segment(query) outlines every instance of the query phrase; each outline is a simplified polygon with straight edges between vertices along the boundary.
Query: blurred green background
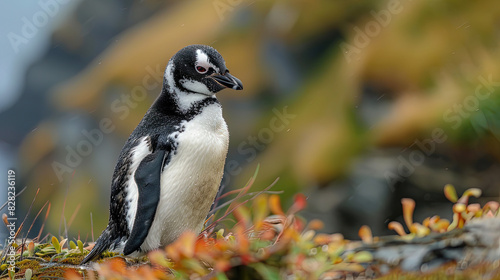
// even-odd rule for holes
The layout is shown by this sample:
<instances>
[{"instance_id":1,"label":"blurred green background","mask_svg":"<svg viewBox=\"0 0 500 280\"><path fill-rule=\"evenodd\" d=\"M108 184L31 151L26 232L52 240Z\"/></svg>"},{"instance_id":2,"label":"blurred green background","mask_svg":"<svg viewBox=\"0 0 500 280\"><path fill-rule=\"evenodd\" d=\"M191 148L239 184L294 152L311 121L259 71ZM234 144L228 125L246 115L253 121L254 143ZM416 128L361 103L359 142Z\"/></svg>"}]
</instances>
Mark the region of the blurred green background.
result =
<instances>
[{"instance_id":1,"label":"blurred green background","mask_svg":"<svg viewBox=\"0 0 500 280\"><path fill-rule=\"evenodd\" d=\"M198 1L119 0L107 1L43 0L4 4L2 30L2 93L5 97L0 110L0 148L3 168L14 167L18 172L18 189L27 185L27 190L19 199L18 215L22 217L40 187L29 221L46 201L51 202L51 211L45 226L45 231L57 234L68 228L70 237L80 234L85 241L91 230L91 212L95 237L107 224L111 175L121 147L159 93L163 71L170 57L186 45L198 43L212 45L222 54L231 73L241 79L245 89L241 92L224 91L218 94L231 135L224 183L226 190L242 187L260 163L260 171L253 190L263 189L280 176L274 190L284 190L282 200L287 204L295 192L303 192L308 196L309 206L303 214L308 219L317 218L325 221L325 232L340 232L354 239L360 226L367 223L377 235L391 233L385 229L390 220L401 220L400 199L409 196L417 201L416 221L433 214L451 218L451 207L442 194L443 185L451 183L460 191L473 187L482 188L484 199L499 200L500 144L500 1L447 1L321 1L317 0L263 1L224 0ZM34 227L42 226L42 216ZM109 129L101 129L103 121Z\"/></svg>"}]
</instances>

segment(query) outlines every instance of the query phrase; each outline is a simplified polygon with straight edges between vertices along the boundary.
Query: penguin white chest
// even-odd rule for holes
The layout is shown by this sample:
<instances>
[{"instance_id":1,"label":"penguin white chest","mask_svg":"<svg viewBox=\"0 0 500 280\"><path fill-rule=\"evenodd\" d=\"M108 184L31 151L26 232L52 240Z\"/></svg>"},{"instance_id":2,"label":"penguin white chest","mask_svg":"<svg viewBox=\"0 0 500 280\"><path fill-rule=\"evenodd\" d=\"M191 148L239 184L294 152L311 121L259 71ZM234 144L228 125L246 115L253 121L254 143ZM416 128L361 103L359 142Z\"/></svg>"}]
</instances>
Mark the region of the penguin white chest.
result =
<instances>
[{"instance_id":1,"label":"penguin white chest","mask_svg":"<svg viewBox=\"0 0 500 280\"><path fill-rule=\"evenodd\" d=\"M203 223L218 190L223 174L224 165L227 153L229 137L227 126L222 116L222 110L220 104L212 104L202 109L202 112L189 121L182 123L180 132L173 139L177 146L161 175L161 185L160 198L153 223L147 237L141 247L144 250L151 250L169 244L179 237L184 231L189 230L199 233L203 227Z\"/></svg>"}]
</instances>

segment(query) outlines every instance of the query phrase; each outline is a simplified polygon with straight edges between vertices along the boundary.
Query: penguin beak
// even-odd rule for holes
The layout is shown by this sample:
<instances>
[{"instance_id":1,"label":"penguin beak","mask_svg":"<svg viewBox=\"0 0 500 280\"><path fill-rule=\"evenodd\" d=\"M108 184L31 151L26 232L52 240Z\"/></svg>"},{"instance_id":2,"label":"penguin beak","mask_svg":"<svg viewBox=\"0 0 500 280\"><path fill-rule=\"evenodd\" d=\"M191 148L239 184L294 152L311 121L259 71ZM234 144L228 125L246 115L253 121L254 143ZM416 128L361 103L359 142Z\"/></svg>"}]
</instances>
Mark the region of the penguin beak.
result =
<instances>
[{"instance_id":1,"label":"penguin beak","mask_svg":"<svg viewBox=\"0 0 500 280\"><path fill-rule=\"evenodd\" d=\"M235 90L242 90L243 86L240 80L237 78L233 76L227 71L226 72L226 73L222 75L218 74L217 75L213 75L212 77L216 82L225 87L234 89Z\"/></svg>"}]
</instances>

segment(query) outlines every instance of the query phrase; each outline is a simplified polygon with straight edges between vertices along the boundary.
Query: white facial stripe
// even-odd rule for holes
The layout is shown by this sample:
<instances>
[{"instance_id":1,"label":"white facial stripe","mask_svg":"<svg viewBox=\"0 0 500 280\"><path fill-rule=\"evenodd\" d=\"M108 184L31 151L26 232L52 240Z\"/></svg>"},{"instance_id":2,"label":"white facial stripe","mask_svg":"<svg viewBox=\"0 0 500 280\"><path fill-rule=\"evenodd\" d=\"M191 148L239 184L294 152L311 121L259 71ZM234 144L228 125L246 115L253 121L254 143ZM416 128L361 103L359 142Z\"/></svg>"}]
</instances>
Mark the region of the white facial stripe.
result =
<instances>
[{"instance_id":1,"label":"white facial stripe","mask_svg":"<svg viewBox=\"0 0 500 280\"><path fill-rule=\"evenodd\" d=\"M193 92L200 93L208 95L213 95L213 93L208 89L206 85L198 81L191 80L187 79L182 79L184 80L180 80L180 82L184 88L188 90Z\"/></svg>"},{"instance_id":2,"label":"white facial stripe","mask_svg":"<svg viewBox=\"0 0 500 280\"><path fill-rule=\"evenodd\" d=\"M183 112L187 112L190 108L192 108L195 103L201 101L206 98L209 97L208 95L191 93L187 93L183 91L180 91L177 93L179 97L177 101L177 103L179 107Z\"/></svg>"},{"instance_id":3,"label":"white facial stripe","mask_svg":"<svg viewBox=\"0 0 500 280\"><path fill-rule=\"evenodd\" d=\"M197 102L215 94L210 92L206 86L198 82L193 81L189 80L180 80L181 84L187 89L194 92L198 92L201 94L194 93L190 93L183 91L176 87L174 80L173 74L175 66L173 64L171 60L167 65L164 76L170 89L174 91L176 102L178 106L181 111L186 112ZM200 86L203 85L204 87Z\"/></svg>"},{"instance_id":4,"label":"white facial stripe","mask_svg":"<svg viewBox=\"0 0 500 280\"><path fill-rule=\"evenodd\" d=\"M218 73L220 73L220 69L210 62L208 55L202 50L201 49L197 49L196 52L196 61L195 65L197 66L201 66L207 69L212 68Z\"/></svg>"},{"instance_id":5,"label":"white facial stripe","mask_svg":"<svg viewBox=\"0 0 500 280\"><path fill-rule=\"evenodd\" d=\"M175 85L173 76L174 66L172 61L169 61L168 65L167 66L164 74L164 78L165 78L169 87L173 89L175 88Z\"/></svg>"},{"instance_id":6,"label":"white facial stripe","mask_svg":"<svg viewBox=\"0 0 500 280\"><path fill-rule=\"evenodd\" d=\"M196 52L196 65L210 65L209 59L207 54L201 50L199 49L197 49Z\"/></svg>"}]
</instances>

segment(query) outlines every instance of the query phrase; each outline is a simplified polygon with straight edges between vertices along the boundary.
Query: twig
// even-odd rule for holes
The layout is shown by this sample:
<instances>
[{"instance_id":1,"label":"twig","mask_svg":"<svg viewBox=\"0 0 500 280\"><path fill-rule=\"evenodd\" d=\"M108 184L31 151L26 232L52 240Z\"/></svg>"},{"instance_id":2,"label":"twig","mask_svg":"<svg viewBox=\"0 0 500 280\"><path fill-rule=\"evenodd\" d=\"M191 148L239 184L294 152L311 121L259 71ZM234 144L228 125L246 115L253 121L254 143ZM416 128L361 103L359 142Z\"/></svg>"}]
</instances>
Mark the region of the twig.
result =
<instances>
[{"instance_id":1,"label":"twig","mask_svg":"<svg viewBox=\"0 0 500 280\"><path fill-rule=\"evenodd\" d=\"M39 211L33 220L32 223L29 228L25 238L27 238L34 224L38 217L41 213L45 207L45 205L46 207L49 201L47 201Z\"/></svg>"},{"instance_id":2,"label":"twig","mask_svg":"<svg viewBox=\"0 0 500 280\"><path fill-rule=\"evenodd\" d=\"M38 217L41 213L47 204L49 202L47 201L39 211L33 220L25 236L25 237L22 241L22 246L21 259L22 261L22 256L25 244L29 234L34 224Z\"/></svg>"},{"instance_id":3,"label":"twig","mask_svg":"<svg viewBox=\"0 0 500 280\"><path fill-rule=\"evenodd\" d=\"M205 231L209 230L215 227L216 224L231 213L237 208L245 204L249 201L253 199L259 195L267 191L271 188L278 182L279 178L279 176L274 182L263 190L259 192L256 193L253 197L242 202L237 205L231 209L228 209L222 217L221 217L205 228Z\"/></svg>"},{"instance_id":4,"label":"twig","mask_svg":"<svg viewBox=\"0 0 500 280\"><path fill-rule=\"evenodd\" d=\"M256 192L248 193L242 197L248 196L252 196L256 194L281 194L285 191L265 191L263 192ZM209 214L213 214L222 208L231 203L237 198L235 198L220 205L210 211Z\"/></svg>"},{"instance_id":5,"label":"twig","mask_svg":"<svg viewBox=\"0 0 500 280\"><path fill-rule=\"evenodd\" d=\"M38 188L36 193L28 210L23 220L23 221L16 232L14 239L15 240L23 227L24 224L27 218L31 211L33 205L39 192L40 188ZM7 246L1 257L2 261L2 264L5 263L7 253L14 242L14 240L12 243Z\"/></svg>"},{"instance_id":6,"label":"twig","mask_svg":"<svg viewBox=\"0 0 500 280\"><path fill-rule=\"evenodd\" d=\"M67 241L69 241L68 234L68 232L66 223L66 219L64 216L63 218L65 230L65 236Z\"/></svg>"},{"instance_id":7,"label":"twig","mask_svg":"<svg viewBox=\"0 0 500 280\"><path fill-rule=\"evenodd\" d=\"M234 202L229 205L227 211L226 209L225 215L231 212L235 209L235 206L232 204L237 202L235 201L244 195L245 195L253 184L254 183L259 171L260 165L258 165L254 174L249 180L243 189L238 194L234 200Z\"/></svg>"},{"instance_id":8,"label":"twig","mask_svg":"<svg viewBox=\"0 0 500 280\"><path fill-rule=\"evenodd\" d=\"M50 233L48 233L38 242L43 243L44 243L43 240L47 240L50 235L53 235Z\"/></svg>"},{"instance_id":9,"label":"twig","mask_svg":"<svg viewBox=\"0 0 500 280\"><path fill-rule=\"evenodd\" d=\"M40 237L42 233L46 222L49 214L50 212L51 207L51 203L49 202L47 210L45 216L44 220L40 229L39 233L37 237L37 240L40 241Z\"/></svg>"}]
</instances>

